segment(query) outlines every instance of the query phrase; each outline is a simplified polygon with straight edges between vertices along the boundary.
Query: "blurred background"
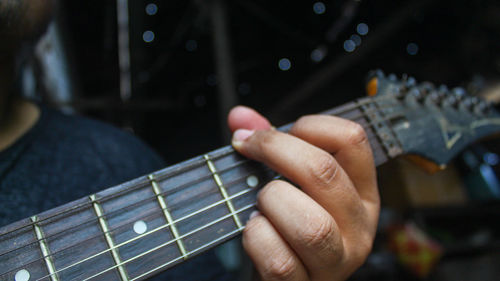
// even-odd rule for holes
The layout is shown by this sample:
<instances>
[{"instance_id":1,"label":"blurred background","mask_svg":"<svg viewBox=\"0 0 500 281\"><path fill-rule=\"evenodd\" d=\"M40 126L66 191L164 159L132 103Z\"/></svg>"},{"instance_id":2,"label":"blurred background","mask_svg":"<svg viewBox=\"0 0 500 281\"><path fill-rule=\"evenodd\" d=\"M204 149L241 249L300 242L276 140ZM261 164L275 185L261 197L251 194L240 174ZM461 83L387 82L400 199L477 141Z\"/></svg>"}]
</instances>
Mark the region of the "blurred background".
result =
<instances>
[{"instance_id":1,"label":"blurred background","mask_svg":"<svg viewBox=\"0 0 500 281\"><path fill-rule=\"evenodd\" d=\"M473 94L487 95L494 99L499 97L500 51L500 2L493 0L408 0L400 1L378 0L273 1L253 0L189 0L126 0L106 1L88 0L84 1L60 1L55 20L36 48L36 59L24 69L22 84L25 94L66 112L84 115L114 124L140 137L172 164L229 143L229 133L225 125L226 114L236 103L251 106L269 116L274 124L281 125L303 114L319 112L365 95L365 77L370 70L377 69L400 76L405 72L418 80L463 87ZM500 275L500 237L498 229L500 186L497 179L498 165L497 144L493 142L478 145L464 152L451 167L439 176L429 177L402 161L390 164L391 178L386 180L382 168L380 177L384 208L375 249L365 265L352 280L497 280ZM221 250L230 270L241 270L243 257L233 250L234 245ZM398 247L400 241L406 241L408 246ZM487 191L478 193L478 186Z\"/></svg>"}]
</instances>

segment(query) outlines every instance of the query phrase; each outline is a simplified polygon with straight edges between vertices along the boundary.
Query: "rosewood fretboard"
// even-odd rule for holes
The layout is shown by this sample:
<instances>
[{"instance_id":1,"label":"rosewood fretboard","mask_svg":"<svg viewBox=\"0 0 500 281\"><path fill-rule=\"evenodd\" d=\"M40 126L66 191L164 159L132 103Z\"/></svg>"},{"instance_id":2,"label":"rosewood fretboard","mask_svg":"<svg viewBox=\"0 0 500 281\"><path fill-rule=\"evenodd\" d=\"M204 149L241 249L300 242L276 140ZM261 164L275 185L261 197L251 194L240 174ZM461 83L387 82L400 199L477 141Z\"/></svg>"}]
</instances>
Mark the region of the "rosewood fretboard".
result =
<instances>
[{"instance_id":1,"label":"rosewood fretboard","mask_svg":"<svg viewBox=\"0 0 500 281\"><path fill-rule=\"evenodd\" d=\"M263 185L278 175L261 164L243 158L228 146L209 153L111 188L7 226L0 229L0 280L142 280L236 236L242 231L251 213L255 210L256 194ZM358 122L365 128L373 151L376 164L380 165L401 152L401 147L370 97L334 109L324 113L335 115ZM287 131L291 125L287 125L279 129Z\"/></svg>"}]
</instances>

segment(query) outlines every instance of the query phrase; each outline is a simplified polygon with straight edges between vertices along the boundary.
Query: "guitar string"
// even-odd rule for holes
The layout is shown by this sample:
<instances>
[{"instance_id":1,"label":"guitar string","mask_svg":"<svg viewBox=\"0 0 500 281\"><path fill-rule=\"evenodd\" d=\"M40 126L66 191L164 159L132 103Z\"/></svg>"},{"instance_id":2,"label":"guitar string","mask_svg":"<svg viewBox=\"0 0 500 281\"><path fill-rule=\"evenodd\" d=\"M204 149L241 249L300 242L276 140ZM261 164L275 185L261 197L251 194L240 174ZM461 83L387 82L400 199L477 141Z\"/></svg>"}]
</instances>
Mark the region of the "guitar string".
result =
<instances>
[{"instance_id":1,"label":"guitar string","mask_svg":"<svg viewBox=\"0 0 500 281\"><path fill-rule=\"evenodd\" d=\"M135 203L128 206L107 214L108 217L116 212L120 212L129 208L133 206L148 200L154 199L156 198L154 195L153 197L147 198L139 201ZM244 164L246 161L244 160L239 163L235 165L229 166L229 167L225 169L220 171L219 173L235 168L240 165ZM54 234L43 239L45 239L46 239L59 235L65 231L69 231L70 229L64 229L66 230ZM92 219L82 223L75 227L81 226L83 224L96 221L99 218L94 218ZM26 247L30 245L39 242L41 239L28 244L23 246L24 247ZM1 254L0 256L9 253L9 252L21 249L22 247L18 248ZM374 122L370 122L368 127L374 127ZM208 175L203 177L202 181L203 180L212 176L211 174ZM359 115L354 118L353 119L361 117L365 117L365 115ZM185 186L194 184L192 183L186 183ZM119 227L115 228L118 229Z\"/></svg>"},{"instance_id":2,"label":"guitar string","mask_svg":"<svg viewBox=\"0 0 500 281\"><path fill-rule=\"evenodd\" d=\"M177 241L185 238L189 236L197 233L207 228L225 220L256 206L256 203L251 203L239 209L234 212L229 213L219 218L186 233L182 235L177 238L172 239L150 249L124 261L108 268L91 276L87 278L82 280L83 281L91 279L111 270L133 261L139 258L172 244ZM51 277L52 275L57 274L74 266L72 265L55 272L51 274L46 275L40 278L35 280L36 281L41 280L45 278ZM151 234L152 230L150 233L145 233L141 238L150 234ZM235 229L241 231L244 227L240 228ZM153 231L160 231L159 227ZM108 251L108 250L98 253L101 254ZM87 261L96 257L93 257L86 260ZM165 224L162 228L166 228ZM182 254L181 258L185 258ZM210 244L214 242L212 241ZM121 243L124 244L125 242Z\"/></svg>"},{"instance_id":3,"label":"guitar string","mask_svg":"<svg viewBox=\"0 0 500 281\"><path fill-rule=\"evenodd\" d=\"M384 96L374 98L364 98L350 102L335 108L320 113L318 114L341 115L360 108L365 105L376 104L377 101L388 99ZM194 163L189 163L193 166L187 166L180 170L175 171L169 171L165 174L161 174L161 170L157 172L158 180L172 176L181 173L187 169L193 169L201 166L205 163L205 159L198 159L200 160ZM69 212L82 210L80 208L86 207L92 204L91 202L86 202L72 207L68 210L60 213L48 216L36 222L38 223L43 222L57 216L61 216ZM124 193L135 190L136 188L140 188L142 184L148 184L149 180L144 177L144 183L138 183L128 189L121 190L113 194L100 198L100 201L111 199ZM26 224L13 229L5 233L1 233L0 237L6 235L23 228L31 227L36 223L30 222ZM212 160L229 155L235 151L233 150L229 150L223 154L218 155ZM199 157L194 157L193 161ZM391 108L395 106L387 106ZM282 127L288 126L286 124ZM213 151L208 153L209 154L215 151ZM135 180L141 179L140 177ZM167 173L172 172L172 174Z\"/></svg>"},{"instance_id":4,"label":"guitar string","mask_svg":"<svg viewBox=\"0 0 500 281\"><path fill-rule=\"evenodd\" d=\"M111 270L119 267L125 264L159 249L171 244L178 240L186 237L199 231L207 227L232 216L231 212L230 214L226 215L219 219L202 227L201 228L185 234L179 238L173 239L167 242L127 260L93 275L90 277L83 280L84 281L91 279ZM171 260L164 264L157 267L134 278L131 281L139 279L173 263L185 257L181 256L172 260ZM188 256L189 255L207 247L212 244L219 240L223 240L221 239L225 237L219 237L219 238L204 245L192 251L188 252ZM244 229L244 226L228 234L229 236L240 231ZM247 208L245 207L235 212L238 213L243 210ZM255 203L248 205L249 208L255 205Z\"/></svg>"},{"instance_id":5,"label":"guitar string","mask_svg":"<svg viewBox=\"0 0 500 281\"><path fill-rule=\"evenodd\" d=\"M32 244L36 244L45 239L50 239L63 234L67 232L86 225L86 224L96 222L103 216L94 216L94 217L85 221L81 222L77 225L67 228L62 231L54 233L43 238L44 239L35 240L32 242L21 247L1 253L0 257L13 251L21 249L24 247L28 247ZM151 197L147 197L138 201L134 203L108 213L104 216L109 217L124 211L131 208L142 204L150 200L157 200L157 195ZM210 173L193 181L185 183L174 188L177 189L181 189L201 182L208 179L212 178L213 175ZM233 164L221 170L220 173L223 173L239 167L250 161L249 159L244 159ZM170 192L173 190L169 190L158 194L164 196L171 195L176 192ZM239 178L227 184L232 184L242 179L243 178ZM170 207L174 207L177 205L175 204ZM32 231L29 228L28 231Z\"/></svg>"},{"instance_id":6,"label":"guitar string","mask_svg":"<svg viewBox=\"0 0 500 281\"><path fill-rule=\"evenodd\" d=\"M219 242L231 237L232 236L242 231L245 227L244 226L242 227L237 229L218 238L191 251L187 252L188 256L196 253ZM131 281L137 280L152 273L161 269L173 263L182 259L181 257L180 257L161 265L146 272L130 280Z\"/></svg>"},{"instance_id":7,"label":"guitar string","mask_svg":"<svg viewBox=\"0 0 500 281\"><path fill-rule=\"evenodd\" d=\"M128 206L123 208L119 210L117 210L117 212L125 210L129 208L133 205L137 205L138 204L143 202L141 201L151 200L149 199L153 199L156 197L150 197L152 198L147 198L145 199ZM238 163L238 165L233 165L224 170L227 170L232 169L244 163ZM62 234L60 233L65 231L61 231L61 232L51 235L50 237L56 236ZM28 246L31 244L33 244L39 241L40 240L38 240L26 245L24 245L24 247ZM363 117L365 116L363 115L358 115L360 116L356 116L356 118ZM373 121L372 124L367 124L372 127L374 126ZM111 214L112 213L107 213L108 218ZM88 220L90 221L94 221L97 219L93 218L92 220ZM203 177L206 178L211 177L211 175L206 176L208 177ZM18 248L13 250L11 251L18 250L21 248ZM192 184L194 183L188 183L190 184L185 184L187 185ZM116 228L116 229L112 229L114 230L118 229L119 227ZM50 238L48 237L44 238L46 239ZM1 255L8 253L8 252L4 253ZM68 231L68 229L64 230L67 231ZM242 161L240 162L244 162L246 161ZM86 222L82 223L83 224Z\"/></svg>"},{"instance_id":8,"label":"guitar string","mask_svg":"<svg viewBox=\"0 0 500 281\"><path fill-rule=\"evenodd\" d=\"M130 227L131 223L125 223L115 228L105 232L101 232L100 234L86 239L78 243L62 249L49 255L40 258L35 260L4 273L0 274L0 276L16 270L27 266L36 262L44 259L47 257L51 257L55 258L56 255L69 249L75 247L95 238L102 237L102 235L108 233L112 234L118 230L127 226ZM184 221L185 220L203 212L210 209L223 204L229 200L237 198L258 189L254 188L250 188L241 191L231 196L226 199L220 200L204 207L194 212L188 214L178 219L173 221L173 224ZM110 251L115 248L122 246L148 235L170 226L171 224L167 223L150 231L135 237L131 239L116 245L112 248L110 248L104 251L87 258L72 265L73 266L104 253ZM234 179L231 183L241 182L246 177L242 177L235 180ZM158 213L154 213L150 215L158 215Z\"/></svg>"},{"instance_id":9,"label":"guitar string","mask_svg":"<svg viewBox=\"0 0 500 281\"><path fill-rule=\"evenodd\" d=\"M365 105L376 104L377 101L381 101L385 99L389 99L389 97L383 96L372 98L367 97L359 99L320 113L318 114L341 115L360 108ZM157 172L158 179L166 178L181 173L187 169L193 169L201 166L205 163L205 159L198 159L200 160L194 163L190 163L193 167L189 166L185 167L181 170L174 171L169 171L165 174L161 174L161 170ZM57 216L61 216L72 211L77 211L92 204L91 202L86 202L72 207L68 210L60 213L48 216L36 222L38 223L43 222ZM108 200L127 192L132 191L142 186L142 184L147 184L150 182L144 178L145 181L132 186L128 189L121 190L113 194L100 198L100 201ZM26 224L13 229L8 232L0 234L0 237L11 233L20 229L33 226L35 222L30 222ZM218 155L214 159L226 156L234 152L234 150L229 150L223 154ZM194 161L197 157L190 159ZM395 106L387 106L391 108ZM288 126L286 124L282 127ZM208 153L209 154L215 151L213 151ZM135 180L141 179L140 177ZM172 174L167 173L172 172Z\"/></svg>"},{"instance_id":10,"label":"guitar string","mask_svg":"<svg viewBox=\"0 0 500 281\"><path fill-rule=\"evenodd\" d=\"M115 248L117 248L130 243L141 238L145 236L153 233L161 229L165 228L169 226L169 224L163 226L130 240L121 243L112 248L106 250L100 253L94 255L62 269L57 272L62 271L86 261L96 257L106 252L108 252ZM177 220L173 223L179 222L195 215L213 207L222 204L228 200L222 200L215 203L187 216ZM246 193L254 189L248 189L247 191L241 192L230 197L229 200L233 199ZM129 224L127 224L116 228L109 232L114 232L118 229ZM67 250L65 249L57 252L48 256L53 256L62 251ZM82 242L79 243L67 248L70 248L76 246ZM25 264L19 268L27 266ZM103 235L99 235L99 237L101 236ZM32 263L36 261L30 262ZM15 270L10 270L13 271Z\"/></svg>"}]
</instances>

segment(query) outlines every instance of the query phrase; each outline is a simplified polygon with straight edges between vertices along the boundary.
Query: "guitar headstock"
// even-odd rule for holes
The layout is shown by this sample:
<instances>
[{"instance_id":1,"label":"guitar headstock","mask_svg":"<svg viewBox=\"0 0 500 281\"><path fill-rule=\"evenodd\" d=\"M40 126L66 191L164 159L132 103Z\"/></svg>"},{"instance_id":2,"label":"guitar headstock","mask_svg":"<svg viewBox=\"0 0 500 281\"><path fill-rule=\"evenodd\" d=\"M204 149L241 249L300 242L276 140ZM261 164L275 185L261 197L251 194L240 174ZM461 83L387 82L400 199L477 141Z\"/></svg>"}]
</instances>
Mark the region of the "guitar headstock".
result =
<instances>
[{"instance_id":1,"label":"guitar headstock","mask_svg":"<svg viewBox=\"0 0 500 281\"><path fill-rule=\"evenodd\" d=\"M393 74L386 76L382 71L378 70L369 74L367 86L367 93L372 96L379 109L399 141L404 154L414 155L434 162L438 167L442 167L468 145L478 140L494 134L500 133L500 114L486 101L474 96L470 96L463 88L448 89L444 84L438 87L428 82L418 83L414 78L404 75L400 80Z\"/></svg>"}]
</instances>

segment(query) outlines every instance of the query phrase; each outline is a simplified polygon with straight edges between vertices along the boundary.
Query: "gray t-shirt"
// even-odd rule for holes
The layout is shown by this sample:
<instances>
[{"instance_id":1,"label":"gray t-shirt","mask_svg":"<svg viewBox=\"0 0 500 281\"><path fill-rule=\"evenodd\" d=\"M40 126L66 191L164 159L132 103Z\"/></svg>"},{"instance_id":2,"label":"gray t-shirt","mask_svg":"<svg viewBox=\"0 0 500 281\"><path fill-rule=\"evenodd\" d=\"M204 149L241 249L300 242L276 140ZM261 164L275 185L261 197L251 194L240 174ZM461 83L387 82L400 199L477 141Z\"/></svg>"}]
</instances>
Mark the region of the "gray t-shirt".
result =
<instances>
[{"instance_id":1,"label":"gray t-shirt","mask_svg":"<svg viewBox=\"0 0 500 281\"><path fill-rule=\"evenodd\" d=\"M14 144L0 153L0 227L93 193L165 167L163 160L141 141L130 134L103 123L82 117L70 116L41 106L41 117L34 126ZM213 253L208 252L153 278L155 280L231 280Z\"/></svg>"}]
</instances>

